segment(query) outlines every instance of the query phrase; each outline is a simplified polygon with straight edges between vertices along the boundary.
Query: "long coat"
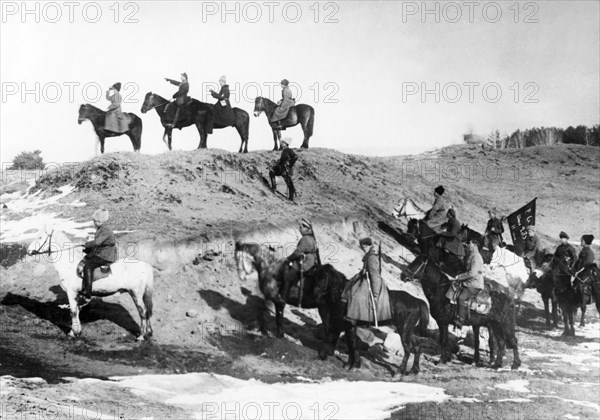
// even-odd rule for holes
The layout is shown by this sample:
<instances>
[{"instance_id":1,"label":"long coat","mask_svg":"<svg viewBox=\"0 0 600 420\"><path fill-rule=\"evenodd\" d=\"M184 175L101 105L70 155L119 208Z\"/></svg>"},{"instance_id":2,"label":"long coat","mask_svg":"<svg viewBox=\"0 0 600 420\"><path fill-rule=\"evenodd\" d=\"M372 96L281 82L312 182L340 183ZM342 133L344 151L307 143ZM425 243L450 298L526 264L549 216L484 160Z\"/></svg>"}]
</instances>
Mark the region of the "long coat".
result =
<instances>
[{"instance_id":1,"label":"long coat","mask_svg":"<svg viewBox=\"0 0 600 420\"><path fill-rule=\"evenodd\" d=\"M187 96L189 92L189 82L181 82L171 79L167 79L168 82L179 87L178 91L174 94L173 95L173 100L174 98L176 104L178 105L182 105L185 103Z\"/></svg>"},{"instance_id":2,"label":"long coat","mask_svg":"<svg viewBox=\"0 0 600 420\"><path fill-rule=\"evenodd\" d=\"M294 252L288 257L288 260L291 261L293 266L296 270L300 271L300 260L304 255L304 259L302 265L302 269L305 273L312 268L316 264L316 260L317 244L312 234L306 234L301 237Z\"/></svg>"},{"instance_id":3,"label":"long coat","mask_svg":"<svg viewBox=\"0 0 600 420\"><path fill-rule=\"evenodd\" d=\"M575 264L577 260L577 253L574 247L570 243L564 244L561 243L557 248L554 255L563 265L564 263L566 268L571 269Z\"/></svg>"},{"instance_id":4,"label":"long coat","mask_svg":"<svg viewBox=\"0 0 600 420\"><path fill-rule=\"evenodd\" d=\"M363 266L361 271L350 281L343 294L348 300L347 312L346 316L350 319L369 322L375 322L373 307L370 293L372 293L375 304L378 321L383 321L391 318L391 309L389 299L389 293L380 273L380 267L378 254L372 249L362 258ZM369 291L369 282L371 287L371 291Z\"/></svg>"},{"instance_id":5,"label":"long coat","mask_svg":"<svg viewBox=\"0 0 600 420\"><path fill-rule=\"evenodd\" d=\"M443 247L450 252L461 257L465 255L464 249L460 240L461 232L461 225L459 221L454 217L450 217L446 223L445 222L446 231L440 234L445 238L441 239Z\"/></svg>"},{"instance_id":6,"label":"long coat","mask_svg":"<svg viewBox=\"0 0 600 420\"><path fill-rule=\"evenodd\" d=\"M524 241L523 257L528 259L533 260L539 265L540 259L541 248L539 238L535 235L531 236L528 236Z\"/></svg>"},{"instance_id":7,"label":"long coat","mask_svg":"<svg viewBox=\"0 0 600 420\"><path fill-rule=\"evenodd\" d=\"M446 216L447 210L445 201L442 196L436 196L432 208L428 211L426 215L425 220L428 226L433 229L437 232L439 232L442 224L446 223Z\"/></svg>"},{"instance_id":8,"label":"long coat","mask_svg":"<svg viewBox=\"0 0 600 420\"><path fill-rule=\"evenodd\" d=\"M106 93L106 99L110 101L110 104L107 110L105 118L105 124L104 128L109 131L119 133L126 132L128 129L127 117L122 113L121 106L122 98L120 94L116 89L112 95L110 94L113 89L109 89Z\"/></svg>"},{"instance_id":9,"label":"long coat","mask_svg":"<svg viewBox=\"0 0 600 420\"><path fill-rule=\"evenodd\" d=\"M292 95L291 89L286 85L282 90L282 100L280 101L271 118L271 122L279 121L287 117L290 108L295 105L295 101Z\"/></svg>"},{"instance_id":10,"label":"long coat","mask_svg":"<svg viewBox=\"0 0 600 420\"><path fill-rule=\"evenodd\" d=\"M220 92L211 92L211 94L214 98L218 100L214 107L213 111L215 119L215 123L220 124L224 126L229 126L234 124L234 113L229 101L230 93L229 86L226 84L221 87Z\"/></svg>"},{"instance_id":11,"label":"long coat","mask_svg":"<svg viewBox=\"0 0 600 420\"><path fill-rule=\"evenodd\" d=\"M484 262L478 250L475 246L471 246L471 251L467 260L467 272L459 274L456 278L456 280L462 280L464 286L474 289L484 289L484 285L483 266Z\"/></svg>"},{"instance_id":12,"label":"long coat","mask_svg":"<svg viewBox=\"0 0 600 420\"><path fill-rule=\"evenodd\" d=\"M118 257L116 245L116 240L112 229L109 224L105 223L97 228L94 239L85 243L84 248L84 252L87 254L85 258L90 258L96 256L101 258L111 263L116 261Z\"/></svg>"},{"instance_id":13,"label":"long coat","mask_svg":"<svg viewBox=\"0 0 600 420\"><path fill-rule=\"evenodd\" d=\"M593 250L588 246L584 246L581 251L572 271L576 272L591 265L595 263L595 256Z\"/></svg>"}]
</instances>

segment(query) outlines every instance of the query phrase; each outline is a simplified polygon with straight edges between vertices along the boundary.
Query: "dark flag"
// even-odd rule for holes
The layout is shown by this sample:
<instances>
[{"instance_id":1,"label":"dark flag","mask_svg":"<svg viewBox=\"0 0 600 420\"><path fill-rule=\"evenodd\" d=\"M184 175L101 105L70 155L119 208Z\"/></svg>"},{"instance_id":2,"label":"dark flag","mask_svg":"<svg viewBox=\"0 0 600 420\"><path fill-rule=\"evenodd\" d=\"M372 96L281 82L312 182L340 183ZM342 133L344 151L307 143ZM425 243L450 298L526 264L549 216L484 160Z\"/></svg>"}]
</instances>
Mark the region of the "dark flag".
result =
<instances>
[{"instance_id":1,"label":"dark flag","mask_svg":"<svg viewBox=\"0 0 600 420\"><path fill-rule=\"evenodd\" d=\"M520 256L522 255L524 247L524 241L527 236L526 227L535 224L536 202L537 198L534 198L533 200L507 217L507 220L509 227L516 254Z\"/></svg>"}]
</instances>

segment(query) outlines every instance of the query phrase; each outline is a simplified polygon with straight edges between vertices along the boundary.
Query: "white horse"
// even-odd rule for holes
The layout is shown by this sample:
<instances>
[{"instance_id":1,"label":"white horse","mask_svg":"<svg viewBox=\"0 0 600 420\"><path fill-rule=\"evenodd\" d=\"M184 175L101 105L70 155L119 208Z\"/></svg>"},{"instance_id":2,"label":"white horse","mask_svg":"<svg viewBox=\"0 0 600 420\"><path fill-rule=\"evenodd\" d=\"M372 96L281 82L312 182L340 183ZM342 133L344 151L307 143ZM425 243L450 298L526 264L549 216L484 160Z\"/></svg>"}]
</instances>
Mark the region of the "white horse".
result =
<instances>
[{"instance_id":1,"label":"white horse","mask_svg":"<svg viewBox=\"0 0 600 420\"><path fill-rule=\"evenodd\" d=\"M489 267L492 270L502 269L506 275L506 279L510 287L518 293L519 297L523 294L525 286L529 277L529 273L525 265L523 258L505 248L500 247L496 247L490 262Z\"/></svg>"},{"instance_id":2,"label":"white horse","mask_svg":"<svg viewBox=\"0 0 600 420\"><path fill-rule=\"evenodd\" d=\"M83 258L83 247L73 242L62 232L56 229L46 228L41 230L39 238L33 241L28 248L28 255L38 255L45 254L47 259L53 263L60 277L60 285L67 295L72 319L72 325L69 335L73 337L81 334L81 323L79 319L80 306L78 302L78 293L82 288L82 279L77 275L76 270L78 264ZM127 259L121 259L110 265L112 274L93 282L93 291L92 295L100 297L112 295L118 292L125 292L129 293L138 310L141 321L141 332L137 339L142 340L152 335L152 329L150 320L152 313L153 267L145 262Z\"/></svg>"},{"instance_id":3,"label":"white horse","mask_svg":"<svg viewBox=\"0 0 600 420\"><path fill-rule=\"evenodd\" d=\"M421 219L425 216L425 212L419 208L413 200L409 198L403 198L405 199L400 199L398 204L393 210L392 214L394 218L399 219L403 217L408 218L406 219L413 218Z\"/></svg>"}]
</instances>

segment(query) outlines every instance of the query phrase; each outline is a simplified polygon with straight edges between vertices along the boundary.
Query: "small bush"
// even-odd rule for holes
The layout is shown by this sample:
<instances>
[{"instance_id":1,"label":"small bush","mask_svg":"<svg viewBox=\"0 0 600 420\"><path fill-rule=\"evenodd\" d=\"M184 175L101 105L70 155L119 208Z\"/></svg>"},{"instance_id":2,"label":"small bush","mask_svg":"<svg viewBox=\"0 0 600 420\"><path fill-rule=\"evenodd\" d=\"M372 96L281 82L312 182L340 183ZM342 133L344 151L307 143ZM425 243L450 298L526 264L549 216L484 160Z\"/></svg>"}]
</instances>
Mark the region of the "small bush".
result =
<instances>
[{"instance_id":1,"label":"small bush","mask_svg":"<svg viewBox=\"0 0 600 420\"><path fill-rule=\"evenodd\" d=\"M15 170L30 170L45 169L45 164L41 155L41 150L36 150L32 152L22 152L13 159L13 166L8 169Z\"/></svg>"}]
</instances>

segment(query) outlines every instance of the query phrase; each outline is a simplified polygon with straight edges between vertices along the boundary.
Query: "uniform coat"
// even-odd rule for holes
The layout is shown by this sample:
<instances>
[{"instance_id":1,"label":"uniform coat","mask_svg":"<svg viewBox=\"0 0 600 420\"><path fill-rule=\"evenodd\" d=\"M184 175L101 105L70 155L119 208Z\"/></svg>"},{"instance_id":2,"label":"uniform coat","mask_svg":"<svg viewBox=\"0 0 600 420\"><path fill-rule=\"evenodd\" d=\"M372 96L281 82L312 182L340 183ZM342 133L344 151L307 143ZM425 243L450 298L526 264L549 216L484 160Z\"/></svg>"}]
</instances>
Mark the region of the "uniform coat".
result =
<instances>
[{"instance_id":1,"label":"uniform coat","mask_svg":"<svg viewBox=\"0 0 600 420\"><path fill-rule=\"evenodd\" d=\"M582 249L578 259L574 266L573 270L575 273L582 269L594 264L595 260L595 256L593 250L588 246L584 246Z\"/></svg>"},{"instance_id":2,"label":"uniform coat","mask_svg":"<svg viewBox=\"0 0 600 420\"><path fill-rule=\"evenodd\" d=\"M437 232L439 232L442 224L446 223L446 216L447 210L445 201L442 196L436 196L433 205L431 209L427 211L425 218L428 226Z\"/></svg>"},{"instance_id":3,"label":"uniform coat","mask_svg":"<svg viewBox=\"0 0 600 420\"><path fill-rule=\"evenodd\" d=\"M122 113L121 106L122 98L119 92L115 89L109 89L106 93L106 99L110 101L110 104L107 110L105 118L105 129L112 132L121 133L128 131L128 124L126 116Z\"/></svg>"},{"instance_id":4,"label":"uniform coat","mask_svg":"<svg viewBox=\"0 0 600 420\"><path fill-rule=\"evenodd\" d=\"M181 82L171 79L167 79L167 81L174 85L179 86L179 87L178 91L174 94L173 95L173 100L174 98L176 104L178 105L182 105L185 103L187 96L189 92L189 82Z\"/></svg>"},{"instance_id":5,"label":"uniform coat","mask_svg":"<svg viewBox=\"0 0 600 420\"><path fill-rule=\"evenodd\" d=\"M110 263L117 261L118 257L116 245L116 240L112 229L109 224L105 223L97 228L94 239L85 243L84 248L84 252L86 252L86 259L90 259L94 257L98 257Z\"/></svg>"},{"instance_id":6,"label":"uniform coat","mask_svg":"<svg viewBox=\"0 0 600 420\"><path fill-rule=\"evenodd\" d=\"M439 240L446 243L442 243L443 247L452 253L461 257L465 255L464 249L461 242L461 225L459 221L455 217L451 216L445 224L446 231L440 234L444 237Z\"/></svg>"},{"instance_id":7,"label":"uniform coat","mask_svg":"<svg viewBox=\"0 0 600 420\"><path fill-rule=\"evenodd\" d=\"M292 262L292 265L295 270L300 271L300 260L304 254L304 259L302 265L302 271L306 272L316 265L316 260L317 244L312 234L305 234L299 241L295 250L287 259Z\"/></svg>"},{"instance_id":8,"label":"uniform coat","mask_svg":"<svg viewBox=\"0 0 600 420\"><path fill-rule=\"evenodd\" d=\"M286 85L282 90L282 100L280 101L271 118L271 122L279 121L287 117L290 108L295 105L295 101L292 95L291 89Z\"/></svg>"},{"instance_id":9,"label":"uniform coat","mask_svg":"<svg viewBox=\"0 0 600 420\"><path fill-rule=\"evenodd\" d=\"M483 260L479 252L476 247L472 246L467 261L467 271L458 275L455 280L462 281L464 287L481 290L484 289Z\"/></svg>"},{"instance_id":10,"label":"uniform coat","mask_svg":"<svg viewBox=\"0 0 600 420\"><path fill-rule=\"evenodd\" d=\"M577 260L577 253L574 247L570 244L561 244L557 248L554 254L554 256L570 270L575 264Z\"/></svg>"},{"instance_id":11,"label":"uniform coat","mask_svg":"<svg viewBox=\"0 0 600 420\"><path fill-rule=\"evenodd\" d=\"M234 115L233 110L230 104L230 92L229 87L226 83L225 85L223 85L218 93L213 91L211 94L214 98L218 100L214 107L213 111L215 120L214 122L221 125L225 126L229 126L234 124ZM225 105L221 104L224 100Z\"/></svg>"}]
</instances>

